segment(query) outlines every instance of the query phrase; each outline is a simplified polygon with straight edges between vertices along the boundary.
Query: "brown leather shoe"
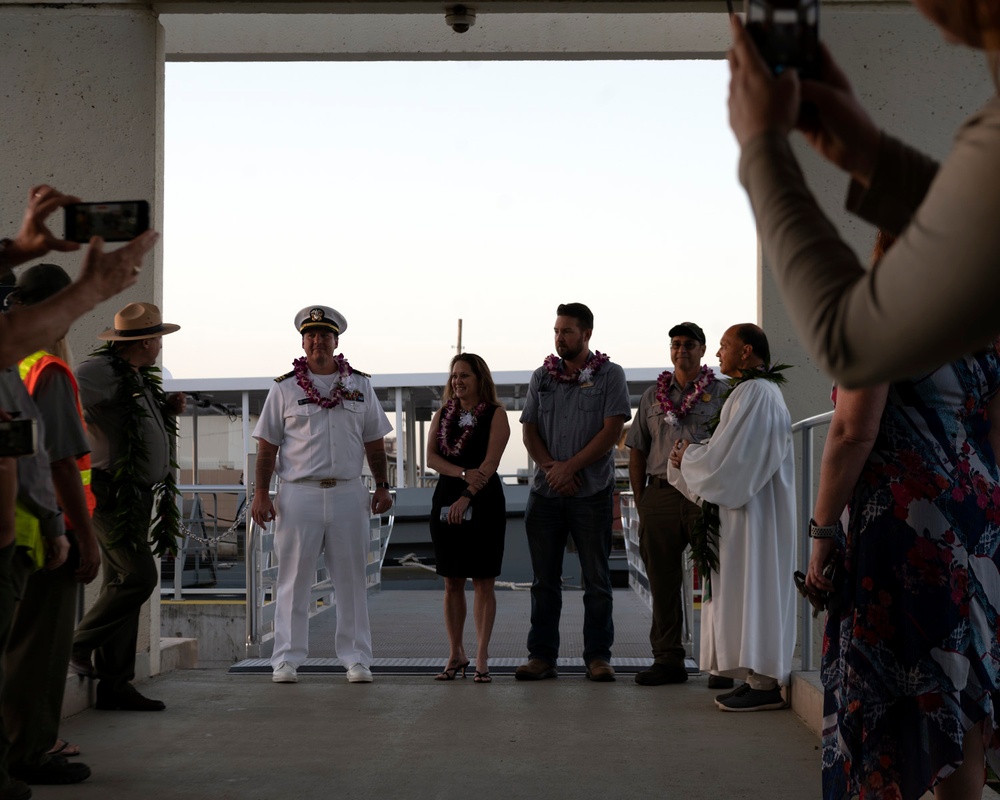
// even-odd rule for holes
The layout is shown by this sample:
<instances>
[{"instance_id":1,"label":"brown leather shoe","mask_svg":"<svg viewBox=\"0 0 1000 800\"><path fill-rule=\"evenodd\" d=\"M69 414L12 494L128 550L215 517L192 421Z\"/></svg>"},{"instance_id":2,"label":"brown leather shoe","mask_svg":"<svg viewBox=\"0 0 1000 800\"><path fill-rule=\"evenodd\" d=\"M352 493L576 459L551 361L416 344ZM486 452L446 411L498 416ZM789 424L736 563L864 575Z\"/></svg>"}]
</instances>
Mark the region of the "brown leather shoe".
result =
<instances>
[{"instance_id":1,"label":"brown leather shoe","mask_svg":"<svg viewBox=\"0 0 1000 800\"><path fill-rule=\"evenodd\" d=\"M535 681L559 677L556 668L551 664L541 659L535 658L531 658L528 662L517 667L515 671L515 679L520 680Z\"/></svg>"},{"instance_id":2,"label":"brown leather shoe","mask_svg":"<svg viewBox=\"0 0 1000 800\"><path fill-rule=\"evenodd\" d=\"M589 680L597 682L608 682L615 681L615 671L609 662L601 659L594 659L587 665L586 676Z\"/></svg>"}]
</instances>

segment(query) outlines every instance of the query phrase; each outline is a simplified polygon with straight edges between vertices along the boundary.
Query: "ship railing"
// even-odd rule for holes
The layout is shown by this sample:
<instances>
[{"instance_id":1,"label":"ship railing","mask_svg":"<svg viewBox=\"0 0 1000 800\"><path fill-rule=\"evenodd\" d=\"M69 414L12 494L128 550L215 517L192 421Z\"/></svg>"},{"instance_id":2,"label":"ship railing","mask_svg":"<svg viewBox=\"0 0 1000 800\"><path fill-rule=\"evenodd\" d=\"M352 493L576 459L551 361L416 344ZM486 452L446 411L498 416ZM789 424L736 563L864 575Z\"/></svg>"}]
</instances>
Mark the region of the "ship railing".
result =
<instances>
[{"instance_id":1,"label":"ship railing","mask_svg":"<svg viewBox=\"0 0 1000 800\"><path fill-rule=\"evenodd\" d=\"M798 510L799 536L797 550L798 569L806 573L811 552L811 546L808 534L815 496L814 444L813 433L817 428L828 426L834 414L830 411L795 422L792 427L793 435L799 434L800 472L798 478L799 499ZM801 667L804 672L814 670L813 622L812 608L807 599L801 598L799 603Z\"/></svg>"}]
</instances>

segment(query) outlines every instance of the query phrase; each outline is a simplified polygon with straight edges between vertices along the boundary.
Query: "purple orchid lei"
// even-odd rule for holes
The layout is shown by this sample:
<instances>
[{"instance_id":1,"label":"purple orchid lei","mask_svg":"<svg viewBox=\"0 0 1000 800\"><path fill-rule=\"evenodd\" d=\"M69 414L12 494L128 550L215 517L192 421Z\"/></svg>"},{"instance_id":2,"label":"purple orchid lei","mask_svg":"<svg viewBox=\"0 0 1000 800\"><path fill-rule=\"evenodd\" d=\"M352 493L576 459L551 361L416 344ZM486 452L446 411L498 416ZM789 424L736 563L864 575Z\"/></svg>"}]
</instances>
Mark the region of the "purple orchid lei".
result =
<instances>
[{"instance_id":1,"label":"purple orchid lei","mask_svg":"<svg viewBox=\"0 0 1000 800\"><path fill-rule=\"evenodd\" d=\"M459 402L455 397L446 402L442 409L442 413L437 438L439 449L443 455L455 457L460 454L471 437L480 415L485 411L489 404L485 401L481 402L471 410L462 409ZM449 437L449 432L453 431L456 427L461 428L463 432L452 442Z\"/></svg>"},{"instance_id":2,"label":"purple orchid lei","mask_svg":"<svg viewBox=\"0 0 1000 800\"><path fill-rule=\"evenodd\" d=\"M340 379L332 388L330 397L323 397L309 376L308 361L304 356L293 360L293 367L297 382L309 401L328 409L333 408L342 403L346 392L342 379L354 372L344 355L338 354L333 357Z\"/></svg>"},{"instance_id":3,"label":"purple orchid lei","mask_svg":"<svg viewBox=\"0 0 1000 800\"><path fill-rule=\"evenodd\" d=\"M715 379L714 371L707 366L702 366L699 375L690 391L683 396L680 407L676 408L669 395L673 374L668 370L661 373L657 379L656 399L663 411L666 422L676 428L680 420L687 416L699 399L707 403L712 397L705 391Z\"/></svg>"},{"instance_id":4,"label":"purple orchid lei","mask_svg":"<svg viewBox=\"0 0 1000 800\"><path fill-rule=\"evenodd\" d=\"M561 383L577 383L582 384L589 383L603 365L610 360L608 356L595 350L589 356L583 367L575 373L567 374L560 369L561 360L556 354L551 354L543 361L543 365L552 378Z\"/></svg>"}]
</instances>

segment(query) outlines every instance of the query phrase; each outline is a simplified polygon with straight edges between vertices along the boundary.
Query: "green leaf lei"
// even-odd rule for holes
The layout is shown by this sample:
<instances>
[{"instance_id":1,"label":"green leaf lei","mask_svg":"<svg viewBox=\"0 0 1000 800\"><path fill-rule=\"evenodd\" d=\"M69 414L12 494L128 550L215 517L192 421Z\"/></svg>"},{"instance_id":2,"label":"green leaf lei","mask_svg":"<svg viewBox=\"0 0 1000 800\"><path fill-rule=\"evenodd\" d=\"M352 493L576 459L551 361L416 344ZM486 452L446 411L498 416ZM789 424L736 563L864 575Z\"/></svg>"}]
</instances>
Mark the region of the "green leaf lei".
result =
<instances>
[{"instance_id":1,"label":"green leaf lei","mask_svg":"<svg viewBox=\"0 0 1000 800\"><path fill-rule=\"evenodd\" d=\"M107 343L92 354L108 358L118 380L116 400L122 411L121 428L124 440L122 450L111 466L115 490L114 523L107 535L109 550L123 545L136 549L138 544L137 531L148 531L153 553L158 556L175 555L180 527L180 513L177 502L178 492L173 470L179 467L171 454L167 477L152 487L154 498L154 520L151 528L142 500L141 485L138 479L139 467L148 464L149 454L141 433L141 419L150 415L137 400L148 389L159 407L164 408L167 398L162 388L159 368L153 366L134 368ZM175 415L163 413L162 417L166 432L172 443L177 440L178 428Z\"/></svg>"},{"instance_id":2,"label":"green leaf lei","mask_svg":"<svg viewBox=\"0 0 1000 800\"><path fill-rule=\"evenodd\" d=\"M711 585L711 573L719 568L718 548L721 522L718 505L704 500L701 507L702 513L692 533L690 545L692 560L704 582L704 599L710 600L712 596ZM709 437L715 432L720 422L722 407L739 385L750 380L759 379L767 380L779 385L786 383L787 379L781 372L792 367L786 363L769 366L760 366L742 370L739 378L731 379L729 387L722 396L722 401L716 414L706 423Z\"/></svg>"}]
</instances>

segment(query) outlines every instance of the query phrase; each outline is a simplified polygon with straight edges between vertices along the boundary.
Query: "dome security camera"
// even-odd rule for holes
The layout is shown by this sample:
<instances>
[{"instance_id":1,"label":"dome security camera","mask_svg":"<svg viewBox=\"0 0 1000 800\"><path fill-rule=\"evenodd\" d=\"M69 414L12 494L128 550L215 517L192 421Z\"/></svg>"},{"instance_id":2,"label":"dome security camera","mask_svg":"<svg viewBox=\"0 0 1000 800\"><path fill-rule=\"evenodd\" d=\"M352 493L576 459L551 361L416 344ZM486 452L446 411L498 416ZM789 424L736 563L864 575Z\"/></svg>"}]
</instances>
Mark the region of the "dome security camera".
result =
<instances>
[{"instance_id":1,"label":"dome security camera","mask_svg":"<svg viewBox=\"0 0 1000 800\"><path fill-rule=\"evenodd\" d=\"M455 5L446 10L445 21L456 33L462 33L466 32L475 24L476 14L475 9L469 8L463 5Z\"/></svg>"}]
</instances>

